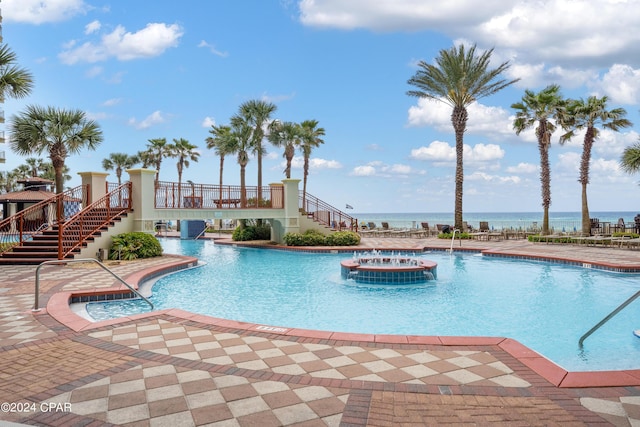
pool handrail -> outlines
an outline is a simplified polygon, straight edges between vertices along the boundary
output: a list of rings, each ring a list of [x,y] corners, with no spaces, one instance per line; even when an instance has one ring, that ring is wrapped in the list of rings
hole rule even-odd
[[[610,313],[582,336],[579,340],[579,347],[582,348],[584,340],[588,337],[613,317],[637,298],[640,297],[640,291],[638,291]]]
[[[39,312],[40,310],[39,306],[40,268],[45,265],[74,263],[79,262],[93,262],[99,265],[101,268],[109,273],[120,282],[126,286],[129,290],[150,305],[151,310],[153,310],[154,306],[152,302],[141,294],[123,279],[98,260],[93,258],[85,258],[81,259],[57,260],[50,260],[42,262],[36,269],[35,280],[35,286],[34,307],[31,312]]]

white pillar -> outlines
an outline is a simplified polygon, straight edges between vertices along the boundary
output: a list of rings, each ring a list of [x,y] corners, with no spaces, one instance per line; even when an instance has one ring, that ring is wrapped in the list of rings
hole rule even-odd
[[[101,198],[106,195],[106,177],[110,174],[103,172],[78,172],[82,179],[82,185],[89,185],[89,191],[88,196],[87,205],[93,203]]]
[[[299,199],[299,190],[298,185],[301,180],[299,179],[284,179],[282,180],[284,187],[284,201],[285,215],[283,227],[283,235],[289,232],[296,233],[300,233],[300,222]]]
[[[129,174],[132,185],[131,193],[134,222],[134,231],[141,231],[150,233],[154,232],[155,202],[155,179],[156,171],[151,169],[144,169],[142,168],[125,170]]]

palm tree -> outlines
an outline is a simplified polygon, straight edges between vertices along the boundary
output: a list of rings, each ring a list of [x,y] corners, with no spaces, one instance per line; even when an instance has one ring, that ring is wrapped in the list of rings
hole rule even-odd
[[[508,62],[504,62],[494,69],[489,69],[492,49],[476,55],[476,44],[467,50],[464,45],[446,50],[441,50],[434,66],[421,60],[418,64],[419,69],[413,77],[408,80],[408,84],[417,87],[417,90],[407,91],[408,95],[443,102],[453,108],[451,119],[455,133],[456,145],[455,202],[454,220],[456,228],[462,229],[463,225],[462,205],[463,195],[463,164],[464,134],[468,117],[467,106],[481,98],[494,94],[504,88],[518,81],[519,79],[510,80],[498,79],[501,73],[507,70],[509,66]]]
[[[551,143],[551,136],[556,129],[556,125],[549,120],[556,120],[559,113],[566,103],[560,93],[560,87],[556,85],[551,85],[537,93],[527,89],[520,102],[512,104],[511,108],[517,110],[515,119],[513,123],[513,127],[517,135],[537,124],[535,130],[540,156],[540,175],[543,211],[542,235],[549,234],[549,209],[551,202],[549,150]]]
[[[55,172],[53,166],[51,162],[44,162],[42,165],[42,171],[40,177],[51,181],[55,181]],[[66,165],[65,165],[62,172],[63,182],[66,182],[72,179],[70,172],[70,168]]]
[[[589,182],[589,169],[593,144],[600,134],[597,126],[617,132],[623,128],[632,126],[631,122],[625,118],[626,110],[622,108],[615,108],[608,111],[606,105],[608,98],[604,96],[600,98],[591,95],[586,101],[582,99],[569,101],[566,112],[561,118],[564,127],[570,130],[560,137],[560,143],[563,144],[575,136],[576,131],[585,130],[581,160],[579,181],[582,188],[582,234],[590,234],[591,228],[587,196],[587,186]]]
[[[16,178],[20,180],[24,180],[29,178],[32,177],[31,173],[32,171],[29,165],[23,164],[24,165],[20,165],[13,169],[13,173]]]
[[[10,126],[11,136],[10,144],[13,151],[20,155],[41,154],[47,150],[55,171],[56,192],[61,193],[64,189],[64,179],[63,175],[66,158],[71,154],[78,154],[84,147],[93,150],[103,141],[103,135],[99,126],[95,121],[87,119],[86,114],[79,110],[67,110],[50,107],[28,106],[25,111],[12,118]]]
[[[153,139],[149,139],[147,146],[147,154],[145,155],[151,163],[148,165],[154,165],[156,170],[156,176],[155,181],[157,185],[157,181],[158,183],[161,164],[164,157],[171,157],[170,150],[170,144],[168,144],[166,138],[157,138]]]
[[[103,159],[102,163],[102,167],[107,171],[111,170],[115,170],[118,182],[118,186],[122,185],[121,184],[121,178],[123,169],[128,169],[132,167],[140,161],[137,155],[129,155],[125,153],[111,153],[108,158]]]
[[[260,206],[262,183],[262,158],[265,151],[262,143],[265,135],[264,130],[270,119],[272,114],[276,111],[277,107],[275,104],[265,101],[257,100],[249,100],[242,104],[239,109],[239,115],[245,119],[252,128],[252,132],[250,144],[254,153],[256,154],[257,166],[257,181],[258,191],[257,198],[258,206]]]
[[[183,138],[177,139],[173,138],[173,144],[169,144],[169,157],[175,158],[179,159],[176,164],[178,175],[178,200],[181,201],[181,188],[182,176],[184,168],[188,168],[190,164],[190,161],[197,162],[200,154],[197,150],[197,146],[189,143],[189,141]]]
[[[30,172],[32,177],[38,177],[40,172],[44,170],[44,161],[40,158],[34,158],[33,157],[25,159],[25,164],[30,168]]]
[[[33,78],[30,72],[25,69],[21,68],[16,65],[17,56],[6,44],[0,45],[0,100],[3,100],[7,96],[18,99],[29,95],[33,87]]]
[[[142,168],[148,168],[151,166],[155,165],[156,161],[155,158],[155,154],[148,150],[144,150],[142,151],[138,151],[137,156],[140,160],[141,165],[142,163]],[[157,173],[156,175],[156,181],[157,179]]]
[[[240,198],[241,204],[241,208],[247,208],[246,185],[246,167],[249,161],[249,153],[252,148],[251,144],[252,132],[252,128],[243,117],[236,115],[230,119],[231,129],[231,135],[230,140],[229,153],[233,153],[237,155],[237,161],[240,167],[240,181],[241,193]]]
[[[310,156],[313,149],[318,147],[325,142],[321,137],[325,135],[325,131],[324,128],[318,128],[318,120],[306,120],[301,123],[301,146],[304,160],[303,173],[303,206],[306,206],[306,198],[307,180],[309,172],[309,166]]]
[[[214,149],[216,154],[220,157],[219,178],[219,204],[222,205],[222,194],[224,162],[226,154],[232,154],[233,144],[233,136],[230,126],[216,126],[212,125],[212,129],[208,131],[213,135],[206,138],[207,148],[210,149]]]
[[[640,169],[640,140],[633,145],[628,147],[623,151],[620,162],[621,169],[625,172],[630,174],[637,173]]]
[[[286,122],[274,121],[270,127],[269,139],[272,144],[277,147],[284,147],[284,151],[283,156],[286,160],[286,167],[284,172],[287,179],[291,178],[291,168],[292,160],[295,154],[295,148],[301,144],[301,128],[299,124],[292,122]]]

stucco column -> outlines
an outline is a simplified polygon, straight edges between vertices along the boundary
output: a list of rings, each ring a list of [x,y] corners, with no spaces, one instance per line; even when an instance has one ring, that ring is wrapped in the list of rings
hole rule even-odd
[[[284,186],[284,214],[283,235],[289,232],[296,233],[300,232],[299,192],[298,184],[302,180],[298,179],[283,179],[282,182]]]
[[[154,232],[155,204],[155,179],[156,171],[151,169],[131,169],[125,170],[129,175],[132,186],[131,193],[134,224],[133,231],[141,231],[150,233]]]
[[[96,201],[105,196],[106,192],[106,177],[110,174],[103,172],[78,172],[82,179],[82,185],[89,185],[89,191],[88,196],[87,205],[92,203]]]

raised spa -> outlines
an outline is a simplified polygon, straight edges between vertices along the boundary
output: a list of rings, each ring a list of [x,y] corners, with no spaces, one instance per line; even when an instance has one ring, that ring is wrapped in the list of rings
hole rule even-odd
[[[341,261],[341,276],[345,279],[351,279],[357,283],[381,285],[407,285],[424,283],[437,278],[437,266],[435,262],[405,255],[392,253],[388,254],[373,250],[363,254],[354,253],[353,258]]]

